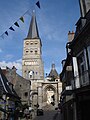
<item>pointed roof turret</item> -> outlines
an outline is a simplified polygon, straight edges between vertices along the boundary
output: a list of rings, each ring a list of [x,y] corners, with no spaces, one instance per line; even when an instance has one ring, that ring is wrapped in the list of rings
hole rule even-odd
[[[31,20],[29,29],[28,33],[27,38],[31,38],[29,39],[34,38],[39,38],[39,36],[37,24],[36,20],[35,11],[33,11]]]
[[[52,64],[52,66],[51,70],[49,74],[49,77],[52,77],[57,78],[58,76],[58,74],[55,68],[55,64]]]

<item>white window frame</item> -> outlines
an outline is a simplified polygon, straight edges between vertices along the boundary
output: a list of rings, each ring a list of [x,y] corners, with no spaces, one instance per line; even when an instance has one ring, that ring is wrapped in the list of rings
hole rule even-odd
[[[85,60],[77,66],[79,67],[77,68],[82,69],[81,67],[84,66],[84,73],[86,74],[83,74],[81,70],[79,72],[81,71],[80,80],[80,82],[81,86],[85,86],[89,84],[88,72],[87,72],[88,68],[87,59],[86,53],[86,49],[82,50],[77,56],[77,61],[79,57],[82,53],[84,58],[83,60]],[[86,72],[86,73],[85,73],[85,72]]]

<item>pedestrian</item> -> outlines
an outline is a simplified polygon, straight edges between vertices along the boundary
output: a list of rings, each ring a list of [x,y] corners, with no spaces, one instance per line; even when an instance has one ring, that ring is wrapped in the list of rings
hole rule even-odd
[[[29,109],[27,107],[24,111],[24,113],[26,120],[28,120],[29,116],[30,116],[29,113]]]
[[[7,115],[7,120],[11,119],[10,118],[10,112],[8,112]]]
[[[10,115],[9,118],[10,116],[9,120],[14,120],[14,110],[11,110],[10,114],[8,115]]]
[[[19,108],[16,108],[14,114],[14,120],[18,120],[19,116]]]

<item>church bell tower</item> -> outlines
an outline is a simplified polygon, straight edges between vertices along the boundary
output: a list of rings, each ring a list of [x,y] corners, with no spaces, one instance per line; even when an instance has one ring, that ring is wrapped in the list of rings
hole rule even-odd
[[[27,79],[31,79],[29,80],[34,81],[32,80],[36,81],[36,80],[40,81],[44,80],[44,71],[42,57],[42,43],[40,38],[39,35],[37,24],[35,13],[36,12],[33,12],[31,20],[29,29],[27,37],[24,39],[23,50],[22,65],[22,76]]]

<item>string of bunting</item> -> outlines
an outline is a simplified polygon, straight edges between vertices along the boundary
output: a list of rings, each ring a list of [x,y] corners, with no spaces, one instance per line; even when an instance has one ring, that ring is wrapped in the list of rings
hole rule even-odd
[[[24,22],[24,17],[26,14],[31,15],[30,10],[30,9],[26,11],[17,21],[13,23],[14,24],[10,26],[9,29],[4,32],[0,37],[4,39],[5,35],[8,36],[9,34],[9,30],[14,31],[15,31],[14,26],[18,27],[19,29],[20,26],[18,22],[21,21],[23,24]],[[40,9],[40,2],[38,2],[40,1],[36,2],[36,6]]]

